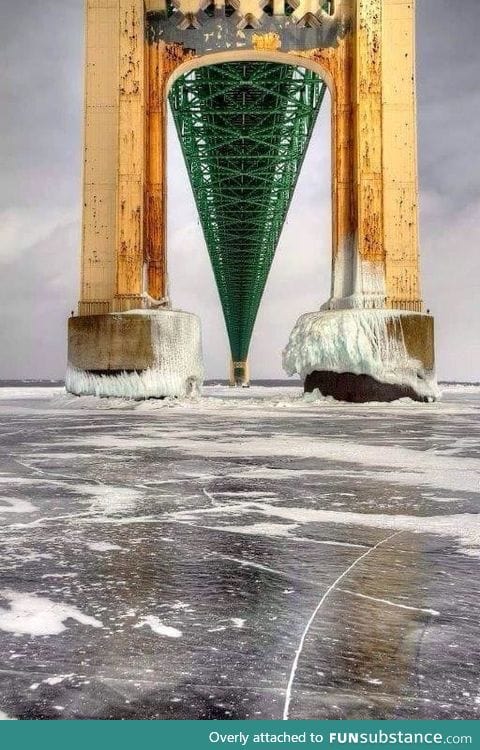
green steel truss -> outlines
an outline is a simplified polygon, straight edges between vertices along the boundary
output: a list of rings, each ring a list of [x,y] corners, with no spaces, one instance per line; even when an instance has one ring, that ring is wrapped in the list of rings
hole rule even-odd
[[[174,82],[170,95],[170,102],[186,162],[224,313],[233,360],[238,362],[246,359],[257,314],[275,252],[310,138],[325,92],[325,86],[316,73],[297,66],[266,62],[228,62],[192,70]]]

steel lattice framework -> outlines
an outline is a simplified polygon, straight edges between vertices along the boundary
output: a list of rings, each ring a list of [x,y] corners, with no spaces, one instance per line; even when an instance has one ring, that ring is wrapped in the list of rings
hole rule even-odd
[[[170,102],[183,150],[223,309],[234,363],[246,360],[256,317],[279,239],[315,122],[325,93],[325,85],[316,73],[297,66],[258,61],[252,62],[231,62],[207,66],[190,71],[175,82],[170,93]]]

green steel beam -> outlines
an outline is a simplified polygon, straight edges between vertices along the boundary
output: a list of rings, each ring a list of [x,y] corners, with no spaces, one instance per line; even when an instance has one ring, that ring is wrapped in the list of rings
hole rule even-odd
[[[186,163],[223,309],[233,361],[246,360],[255,322],[269,272],[315,122],[325,94],[325,85],[316,73],[297,66],[265,62],[228,62],[192,70],[174,82],[169,98]]]

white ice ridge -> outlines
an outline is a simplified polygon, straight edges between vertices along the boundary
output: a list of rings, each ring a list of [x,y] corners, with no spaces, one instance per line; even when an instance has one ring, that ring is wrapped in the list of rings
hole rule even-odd
[[[420,396],[435,399],[440,395],[434,373],[427,372],[421,362],[411,357],[406,348],[399,318],[412,313],[383,309],[344,309],[303,314],[297,322],[283,355],[283,367],[289,376],[298,374],[303,378],[315,371],[325,371],[368,375],[381,382],[412,387]]]
[[[129,315],[145,315],[151,318],[151,334],[154,359],[154,365],[145,370],[137,372],[125,372],[109,375],[86,372],[69,365],[67,371],[65,384],[67,391],[76,395],[88,395],[137,399],[177,397],[181,398],[196,395],[200,390],[204,377],[200,320],[196,315],[172,310],[153,311],[147,310],[135,310],[125,313]]]

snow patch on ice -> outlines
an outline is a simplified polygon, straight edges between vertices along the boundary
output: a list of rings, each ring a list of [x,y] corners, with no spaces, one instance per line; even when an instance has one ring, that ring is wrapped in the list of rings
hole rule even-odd
[[[231,526],[210,527],[216,530],[226,531],[239,534],[248,535],[274,537],[289,537],[291,536],[290,532],[294,531],[298,525],[294,524],[266,523],[253,523],[249,525],[239,526]]]
[[[425,370],[421,362],[410,357],[406,349],[401,327],[400,318],[410,313],[383,309],[349,309],[314,312],[305,314],[297,321],[283,355],[283,366],[289,377],[297,373],[303,378],[315,371],[325,371],[368,375],[383,383],[395,384],[413,388],[420,396],[437,399],[440,395],[435,376]]]
[[[29,513],[38,511],[38,508],[32,504],[28,501],[16,498],[12,498],[0,497],[0,514],[5,513]]]
[[[230,618],[232,623],[233,623],[234,627],[241,629],[244,627],[246,620],[242,618]]]
[[[91,543],[87,543],[86,545],[91,551],[105,552],[117,550],[122,550],[123,548],[117,545],[106,542],[95,542]]]
[[[135,509],[138,502],[143,496],[141,492],[133,488],[104,485],[78,485],[73,488],[79,493],[91,497],[90,510],[109,513],[121,513],[131,511]]]
[[[158,617],[150,615],[143,618],[134,626],[136,629],[148,626],[155,633],[162,636],[173,638],[178,638],[182,637],[182,632],[176,628],[170,626],[164,625]]]
[[[8,716],[5,712],[1,711],[0,712],[0,720],[16,720],[15,718]]]
[[[30,635],[34,636],[59,634],[66,630],[65,621],[72,619],[81,624],[99,628],[103,627],[102,622],[95,618],[86,615],[81,612],[76,607],[66,604],[59,603],[45,597],[8,590],[0,590],[0,597],[8,601],[10,609],[0,608],[0,630],[20,635]]]
[[[218,491],[214,493],[218,497],[248,498],[249,497],[257,499],[260,499],[268,497],[277,497],[277,493],[264,491],[265,492],[251,491]]]
[[[61,684],[64,680],[73,678],[76,675],[73,673],[70,674],[53,676],[45,679],[42,682],[42,684],[46,684],[50,686],[55,686]]]
[[[158,311],[134,310],[122,315],[139,315],[148,316],[151,321],[151,336],[154,359],[154,364],[146,370],[137,372],[125,372],[111,375],[95,374],[78,369],[69,364],[66,377],[66,387],[67,391],[78,396],[93,395],[99,397],[114,397],[140,400],[144,399],[173,397],[183,398],[197,395],[203,382],[204,375],[202,351],[200,319],[195,315],[179,311],[167,310]]]

